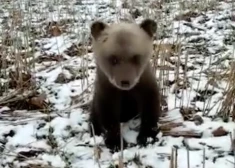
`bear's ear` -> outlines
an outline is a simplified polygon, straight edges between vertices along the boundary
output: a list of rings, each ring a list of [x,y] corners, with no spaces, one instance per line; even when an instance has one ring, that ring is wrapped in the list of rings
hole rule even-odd
[[[93,22],[90,28],[91,32],[91,34],[95,39],[98,38],[102,31],[107,27],[109,26],[101,21],[96,21],[94,22]]]
[[[154,20],[150,19],[146,19],[144,20],[140,23],[140,27],[151,37],[153,37],[154,33],[156,32],[157,26],[156,22]]]

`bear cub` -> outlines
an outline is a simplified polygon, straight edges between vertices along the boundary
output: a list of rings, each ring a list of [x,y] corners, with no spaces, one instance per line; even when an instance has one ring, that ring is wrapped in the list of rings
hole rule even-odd
[[[121,141],[120,136],[120,122],[126,122],[139,114],[140,115],[141,123],[139,133],[137,137],[137,143],[141,146],[145,146],[147,142],[147,138],[151,137],[156,140],[156,136],[158,132],[158,125],[157,123],[161,114],[160,101],[160,94],[156,79],[150,63],[150,57],[152,56],[153,48],[153,36],[156,31],[157,23],[150,19],[145,19],[140,24],[123,22],[109,25],[100,21],[93,22],[91,26],[92,45],[96,66],[96,75],[93,98],[91,108],[90,121],[93,125],[95,135],[99,135],[104,134],[105,144],[110,150],[119,150]],[[128,144],[123,140],[124,148]]]

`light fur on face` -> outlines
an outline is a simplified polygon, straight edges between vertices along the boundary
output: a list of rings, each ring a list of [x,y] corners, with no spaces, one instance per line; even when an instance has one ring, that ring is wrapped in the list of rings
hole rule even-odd
[[[119,23],[113,24],[109,26],[102,22],[94,22],[91,27],[91,33],[93,38],[92,43],[95,59],[97,65],[104,73],[112,84],[118,88],[122,90],[129,90],[133,88],[138,82],[145,68],[148,63],[152,53],[152,39],[153,35],[156,30],[156,23],[152,20],[146,18],[140,25],[133,23]]]

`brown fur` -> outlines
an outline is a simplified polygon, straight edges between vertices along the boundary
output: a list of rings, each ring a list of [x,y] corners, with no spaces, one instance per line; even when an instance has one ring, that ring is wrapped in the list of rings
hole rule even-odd
[[[96,74],[95,89],[92,106],[90,120],[94,127],[96,135],[101,135],[101,133],[105,133],[105,144],[112,149],[119,148],[120,142],[120,122],[125,122],[139,114],[141,118],[141,125],[139,134],[137,138],[138,144],[145,145],[148,137],[156,138],[157,131],[152,130],[156,126],[161,113],[160,104],[159,91],[156,80],[149,61],[152,54],[152,39],[153,35],[156,30],[156,23],[149,19],[145,19],[140,25],[132,23],[122,23],[109,25],[98,21],[93,23],[91,27],[91,33],[93,38],[92,42],[97,68]]]

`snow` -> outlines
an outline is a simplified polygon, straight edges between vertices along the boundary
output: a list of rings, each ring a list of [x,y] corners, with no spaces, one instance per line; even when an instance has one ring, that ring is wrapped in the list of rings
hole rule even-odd
[[[7,144],[14,146],[22,145],[26,145],[31,143],[37,140],[36,139],[34,136],[33,138],[34,130],[35,125],[33,123],[29,123],[29,124],[16,127],[15,131],[16,133],[13,137],[9,137],[8,139],[8,143]]]
[[[47,162],[51,163],[51,166],[56,167],[65,167],[66,165],[62,159],[61,160],[60,156],[56,155],[56,156],[45,154],[44,154],[41,156],[40,157]]]
[[[123,7],[123,0],[112,1],[108,0],[97,1],[91,0],[77,0],[52,2],[39,0],[32,1],[28,0],[17,0],[13,2],[1,2],[0,30],[4,32],[10,32],[14,42],[19,48],[15,51],[20,52],[22,47],[31,44],[35,45],[36,51],[31,48],[26,49],[34,55],[26,58],[28,62],[34,59],[48,58],[48,60],[35,63],[35,68],[31,69],[33,78],[37,79],[38,91],[47,95],[47,101],[52,104],[53,110],[47,113],[37,111],[24,111],[16,113],[9,107],[0,105],[0,167],[23,167],[37,165],[61,168],[65,167],[82,168],[99,167],[95,160],[94,146],[98,145],[101,150],[99,161],[102,168],[106,168],[119,163],[120,151],[112,154],[104,144],[104,140],[102,136],[91,138],[88,129],[89,112],[78,105],[90,101],[93,90],[93,82],[95,78],[95,65],[92,52],[80,54],[80,49],[75,51],[75,56],[71,56],[68,52],[72,52],[75,48],[70,48],[75,44],[89,42],[89,25],[96,20],[102,20],[106,22],[117,22],[124,19],[130,19],[132,15],[129,9]],[[205,160],[205,168],[234,167],[234,160],[231,137],[235,137],[235,123],[231,121],[225,122],[221,119],[215,118],[225,97],[225,92],[228,84],[227,79],[219,77],[228,75],[231,62],[234,58],[234,44],[233,34],[235,23],[233,16],[232,2],[215,0],[210,3],[216,3],[216,10],[209,6],[207,10],[194,10],[199,16],[191,17],[191,22],[184,20],[174,20],[175,16],[192,11],[189,7],[182,11],[182,3],[177,0],[170,2],[164,2],[161,9],[153,6],[158,1],[153,0],[149,1],[135,1],[134,9],[138,9],[142,14],[134,20],[137,24],[148,16],[158,21],[158,34],[154,44],[180,44],[182,51],[174,55],[166,54],[166,64],[171,70],[156,70],[156,75],[159,79],[166,97],[167,109],[167,115],[161,118],[162,122],[172,121],[183,124],[171,130],[175,132],[185,131],[202,133],[202,138],[173,137],[160,132],[158,136],[159,141],[142,149],[137,145],[126,148],[123,152],[125,167],[134,168],[142,163],[142,167],[161,168],[170,167],[170,159],[173,148],[177,148],[178,155],[177,160],[178,168],[189,168],[187,158],[189,153],[190,168],[202,167]],[[139,120],[135,119],[123,124],[122,134],[125,140],[130,143],[135,144],[138,133]],[[204,122],[198,125],[192,120],[185,120],[180,111],[185,107],[196,109],[196,114],[189,114],[200,116]],[[55,37],[49,35],[47,28],[49,23],[54,21],[58,23],[63,33]],[[12,9],[14,5],[17,14],[20,10],[20,25],[12,31],[7,30],[13,26]],[[212,133],[220,127],[230,134],[216,137]],[[177,80],[175,63],[179,60],[182,64],[179,69],[179,86],[173,81]],[[57,82],[61,73],[67,81],[63,82]],[[0,76],[0,80],[4,84],[8,80]],[[5,57],[9,60],[13,56],[9,54]],[[206,90],[214,92],[203,95]],[[26,32],[21,26],[26,27],[30,32]],[[214,76],[219,78],[212,82],[211,80]],[[165,85],[166,80],[173,84]],[[9,51],[16,46],[9,46]],[[185,74],[188,81],[183,81]],[[183,65],[189,69],[185,72]],[[32,34],[38,34],[36,39]],[[4,37],[0,37],[1,44]],[[205,149],[205,156],[202,155]],[[20,155],[26,153],[24,157]],[[159,58],[158,63],[162,62]],[[14,65],[11,69],[15,69]]]

